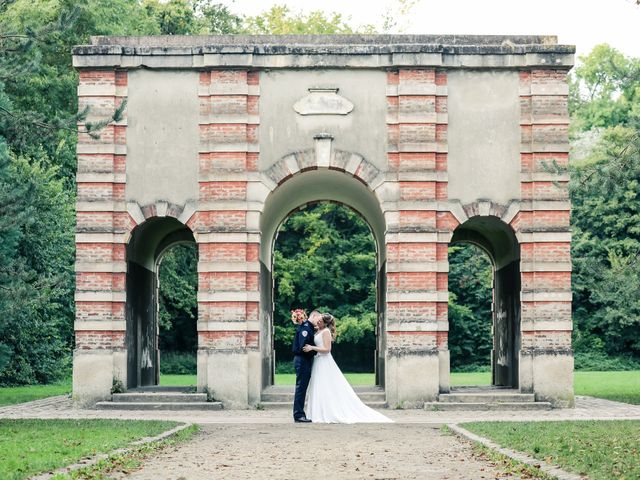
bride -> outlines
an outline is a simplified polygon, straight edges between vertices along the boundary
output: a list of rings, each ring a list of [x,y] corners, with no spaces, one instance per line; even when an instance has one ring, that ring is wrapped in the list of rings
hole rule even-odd
[[[392,422],[392,420],[367,406],[360,400],[336,364],[331,354],[331,344],[335,337],[335,320],[333,316],[325,313],[314,322],[317,329],[314,339],[315,346],[305,345],[304,352],[317,351],[313,364],[309,389],[309,398],[308,407],[309,417],[313,423],[383,423]]]

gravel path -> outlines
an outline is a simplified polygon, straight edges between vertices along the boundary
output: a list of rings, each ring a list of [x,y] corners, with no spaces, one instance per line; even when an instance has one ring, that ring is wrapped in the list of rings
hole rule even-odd
[[[148,460],[142,469],[123,478],[144,480],[227,479],[300,479],[318,478],[349,479],[479,479],[512,478],[488,461],[476,455],[469,444],[451,435],[442,434],[439,426],[429,425],[386,424],[382,425],[363,424],[357,425],[294,425],[209,424],[202,426],[202,430],[190,442],[171,448]]]

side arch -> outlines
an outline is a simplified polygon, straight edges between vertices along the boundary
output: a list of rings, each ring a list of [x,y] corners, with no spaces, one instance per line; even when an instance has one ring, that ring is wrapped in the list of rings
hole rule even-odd
[[[520,294],[521,288],[520,265],[520,245],[512,228],[498,217],[491,215],[476,215],[468,219],[454,230],[451,243],[469,243],[477,246],[487,253],[493,265],[493,300],[492,309],[493,345],[491,358],[492,372],[492,385],[519,388],[519,356],[521,344],[521,317]]]
[[[158,317],[158,274],[159,264],[163,254],[172,246],[183,243],[196,243],[192,230],[172,216],[161,217],[153,216],[134,228],[126,248],[126,304],[125,308],[126,326],[125,342],[127,349],[127,388],[155,385],[159,383]]]

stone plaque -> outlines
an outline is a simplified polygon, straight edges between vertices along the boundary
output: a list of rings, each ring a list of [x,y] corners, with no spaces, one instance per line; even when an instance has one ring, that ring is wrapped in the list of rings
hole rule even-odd
[[[309,94],[296,102],[294,105],[294,110],[301,115],[347,115],[353,110],[354,106],[352,102],[338,94],[338,88],[315,88],[308,88]]]

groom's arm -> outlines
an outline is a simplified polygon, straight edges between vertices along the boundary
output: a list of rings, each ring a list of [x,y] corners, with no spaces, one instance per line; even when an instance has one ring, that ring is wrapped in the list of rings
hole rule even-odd
[[[308,333],[305,339],[304,345],[308,345],[313,346],[315,345],[314,340],[314,336],[315,332],[313,327],[309,326],[307,330]],[[306,351],[307,355],[314,356],[317,352],[313,351],[309,351],[311,352],[307,352]]]

